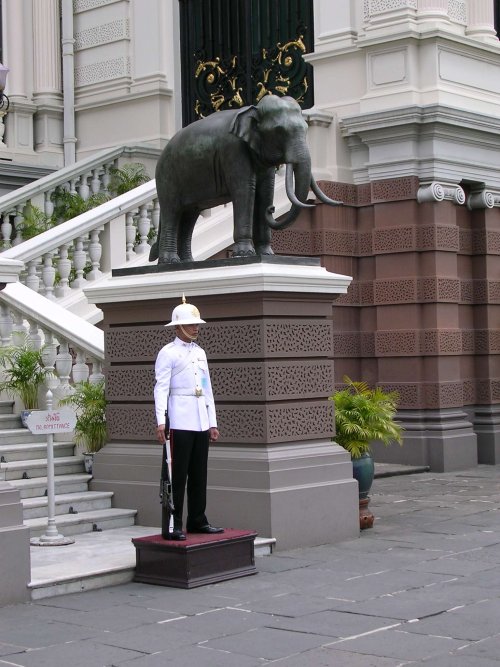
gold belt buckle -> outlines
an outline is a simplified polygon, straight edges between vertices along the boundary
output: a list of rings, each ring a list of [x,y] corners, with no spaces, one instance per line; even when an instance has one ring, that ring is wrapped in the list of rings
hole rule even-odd
[[[195,390],[195,396],[198,397],[202,396],[202,389],[198,387],[196,387]]]

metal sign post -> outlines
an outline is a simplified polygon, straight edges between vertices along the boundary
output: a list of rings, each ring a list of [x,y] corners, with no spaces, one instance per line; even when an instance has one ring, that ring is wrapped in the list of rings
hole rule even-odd
[[[34,411],[27,417],[27,426],[33,434],[47,434],[47,481],[48,515],[47,528],[45,534],[36,538],[31,538],[30,543],[35,546],[60,546],[74,543],[74,539],[60,534],[56,526],[55,513],[55,483],[53,437],[53,433],[65,433],[73,431],[76,423],[76,413],[68,407],[58,410],[52,410],[52,401],[53,395],[49,388],[46,395],[47,410]]]

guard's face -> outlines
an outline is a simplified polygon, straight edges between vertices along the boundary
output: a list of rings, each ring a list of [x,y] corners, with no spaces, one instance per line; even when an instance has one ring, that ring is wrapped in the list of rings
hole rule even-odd
[[[176,328],[176,332],[178,337],[185,342],[190,342],[197,339],[199,332],[199,324],[187,324],[177,327]]]

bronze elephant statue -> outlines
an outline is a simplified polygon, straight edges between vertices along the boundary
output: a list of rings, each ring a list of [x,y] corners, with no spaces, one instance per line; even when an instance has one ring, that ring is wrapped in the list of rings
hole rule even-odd
[[[271,229],[285,229],[295,221],[302,208],[312,206],[306,202],[310,188],[319,200],[330,205],[340,205],[322,193],[311,174],[311,161],[306,138],[307,126],[298,103],[292,98],[267,95],[256,105],[233,110],[220,111],[187,126],[175,134],[160,155],[156,169],[156,183],[160,209],[160,221],[157,240],[152,246],[149,259],[165,264],[192,260],[191,243],[194,226],[201,211],[232,201],[234,218],[234,237],[233,256],[266,255],[273,254],[271,246]],[[273,197],[276,168],[286,163],[286,191],[292,205],[290,209],[279,221],[274,219]]]

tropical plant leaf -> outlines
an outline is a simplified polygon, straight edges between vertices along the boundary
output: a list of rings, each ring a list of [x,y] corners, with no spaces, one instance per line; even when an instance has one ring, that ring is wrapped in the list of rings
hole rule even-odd
[[[119,195],[123,194],[149,181],[150,179],[145,167],[142,163],[127,163],[120,167],[114,167],[110,169],[111,179],[109,188],[114,194]]]
[[[402,427],[394,420],[397,410],[398,396],[397,392],[384,392],[381,387],[372,388],[365,382],[351,380],[348,376],[344,376],[343,380],[347,387],[336,392],[329,398],[335,403],[335,426],[336,432],[335,441],[351,453],[352,458],[360,458],[363,454],[371,452],[371,443],[375,441],[381,441],[385,446],[395,442],[402,444]]]
[[[60,405],[72,405],[76,410],[77,418],[75,428],[75,441],[84,445],[88,453],[99,451],[106,442],[107,436],[107,431],[105,414],[106,406],[108,402],[105,397],[105,389],[104,382],[94,383],[87,381],[74,384],[74,392],[60,401]]]

